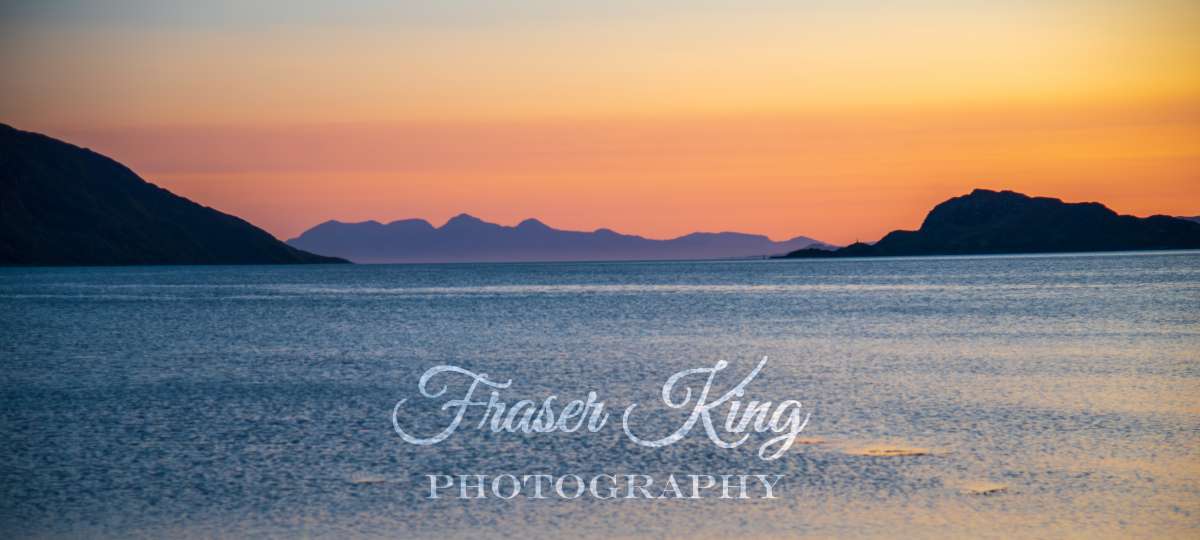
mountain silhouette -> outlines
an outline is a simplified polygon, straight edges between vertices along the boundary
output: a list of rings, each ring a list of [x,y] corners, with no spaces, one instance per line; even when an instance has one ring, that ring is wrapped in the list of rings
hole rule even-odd
[[[0,123],[0,265],[241,264],[347,262],[334,258],[316,255],[291,247],[240,218],[200,205],[147,182],[121,164],[100,154],[39,134],[21,131]]]
[[[1029,196],[1014,192],[977,189],[970,194],[945,201],[932,209],[918,231],[893,231],[874,244],[856,243],[840,249],[802,249],[786,254],[787,258],[984,254],[1111,251],[1169,249],[1200,249],[1200,223],[1161,215],[1144,218],[1118,214],[1099,203],[1065,203],[1059,199]]]
[[[784,253],[804,247],[826,245],[803,236],[777,243],[764,236],[732,232],[712,233],[695,233],[666,241],[621,234],[605,228],[590,232],[553,229],[537,219],[527,219],[514,226],[504,226],[484,221],[467,214],[459,214],[438,228],[421,219],[408,219],[385,224],[375,221],[352,223],[329,221],[318,225],[287,242],[292,246],[317,253],[347,258],[356,262],[383,263],[410,262],[568,261],[703,259],[759,257]]]

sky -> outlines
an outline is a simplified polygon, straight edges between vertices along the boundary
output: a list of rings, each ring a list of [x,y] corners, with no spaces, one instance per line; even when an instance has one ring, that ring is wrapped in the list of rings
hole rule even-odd
[[[604,227],[661,239],[696,231],[738,230],[784,239],[801,234],[834,243],[875,240],[892,229],[915,229],[932,205],[980,186],[1106,204],[1120,213],[1200,215],[1200,3],[1193,0],[841,0],[478,1],[210,2],[50,0],[0,2],[0,121],[94,149],[128,165],[151,183],[246,219],[285,240],[320,222],[426,218],[437,225],[462,211],[506,225],[534,216],[557,228],[588,230]]]

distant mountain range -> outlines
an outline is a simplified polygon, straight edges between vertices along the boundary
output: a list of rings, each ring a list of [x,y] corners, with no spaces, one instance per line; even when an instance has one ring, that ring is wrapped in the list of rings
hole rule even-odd
[[[126,167],[100,154],[39,134],[21,131],[0,123],[0,265],[122,265],[145,264],[247,264],[347,262],[336,258],[314,255],[284,244],[268,233],[239,218],[200,205],[147,182]]]
[[[511,227],[486,222],[463,213],[437,228],[421,218],[391,222],[323,223],[284,243],[240,218],[200,205],[147,182],[121,164],[97,153],[42,135],[0,124],[0,265],[258,264],[281,263],[382,262],[551,261],[704,259],[761,257],[782,254],[786,257],[830,257],[1024,253],[1169,249],[1200,249],[1200,217],[1136,217],[1117,214],[1098,203],[1065,203],[1057,199],[979,189],[935,206],[918,231],[893,231],[875,244],[857,243],[840,249],[802,236],[778,243],[760,235],[731,232],[691,234],[661,241],[602,229],[590,232],[557,230],[531,218]]]
[[[515,226],[505,226],[487,222],[466,214],[459,214],[439,228],[422,219],[401,220],[385,224],[375,221],[352,223],[330,221],[317,225],[287,243],[297,248],[365,263],[500,261],[570,261],[702,259],[762,257],[814,246],[832,247],[804,236],[776,243],[765,236],[732,232],[710,233],[694,233],[668,240],[657,240],[600,229],[590,232],[557,230],[535,219],[528,219]]]
[[[874,244],[857,243],[840,249],[802,249],[786,254],[787,258],[983,254],[1111,251],[1167,249],[1200,249],[1200,222],[1160,215],[1144,218],[1118,214],[1099,203],[1065,203],[1059,199],[1029,196],[1015,192],[978,189],[969,194],[945,201],[932,208],[918,231],[893,231]]]

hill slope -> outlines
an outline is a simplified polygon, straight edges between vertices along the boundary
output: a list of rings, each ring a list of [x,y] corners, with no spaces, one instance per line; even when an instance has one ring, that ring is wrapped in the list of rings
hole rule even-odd
[[[239,218],[200,205],[147,182],[121,164],[101,155],[43,135],[18,130],[0,123],[0,265],[243,264],[346,262],[335,258],[314,255],[286,245],[264,231]]]
[[[1014,192],[977,189],[970,194],[945,201],[929,212],[919,231],[893,231],[873,245],[859,243],[836,250],[805,249],[790,253],[785,257],[901,256],[919,255],[1073,252],[1200,248],[1200,223],[1164,216],[1141,218],[1118,214],[1098,203],[1065,203],[1059,199],[1029,196]]]

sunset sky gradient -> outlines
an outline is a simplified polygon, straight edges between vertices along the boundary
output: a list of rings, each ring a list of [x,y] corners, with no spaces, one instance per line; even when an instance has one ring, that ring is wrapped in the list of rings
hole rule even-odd
[[[759,232],[780,239],[802,234],[837,243],[876,239],[890,229],[915,228],[931,205],[979,186],[1080,200],[1098,200],[1123,213],[1200,215],[1200,3],[1193,0],[729,1],[592,2],[524,0],[510,2],[303,2],[0,1],[0,121],[90,147],[123,162],[147,179],[199,202],[236,214],[286,239],[324,220],[427,218],[437,224],[462,211],[509,225],[536,216],[554,227],[589,230],[602,227],[659,238],[698,230]]]

